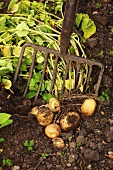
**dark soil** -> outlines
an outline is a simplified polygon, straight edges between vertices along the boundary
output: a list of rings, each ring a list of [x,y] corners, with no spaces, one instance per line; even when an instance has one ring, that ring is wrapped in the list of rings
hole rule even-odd
[[[0,130],[0,136],[6,140],[0,143],[0,149],[4,149],[0,154],[0,166],[3,167],[3,170],[10,170],[9,166],[3,166],[2,160],[8,158],[13,161],[13,166],[19,166],[21,170],[49,170],[47,169],[56,170],[113,170],[113,88],[112,84],[113,80],[113,55],[110,55],[110,51],[113,51],[113,36],[110,32],[113,27],[113,1],[107,2],[94,0],[90,1],[83,0],[79,7],[79,12],[86,13],[93,19],[97,27],[96,34],[90,38],[86,44],[84,44],[86,47],[86,52],[89,59],[94,59],[103,63],[105,68],[103,79],[101,84],[99,93],[100,93],[110,87],[110,101],[101,102],[97,99],[97,107],[94,115],[88,118],[83,116],[80,111],[80,105],[84,99],[77,99],[71,96],[61,101],[61,111],[64,113],[68,111],[77,111],[81,116],[81,122],[79,126],[76,131],[66,132],[62,132],[62,137],[65,142],[65,147],[62,149],[57,149],[53,147],[52,142],[44,133],[44,127],[38,124],[34,116],[29,113],[31,109],[36,103],[28,101],[26,102],[21,96],[13,94],[12,93],[9,97],[9,93],[1,88],[0,95],[0,113],[4,112],[12,114],[13,123],[10,125],[1,129]],[[24,144],[25,140],[34,140],[35,144],[32,151],[28,151]],[[102,7],[97,10],[97,3],[102,3]],[[38,105],[43,104],[44,101],[38,100]],[[44,153],[48,155],[45,160],[43,155]],[[103,54],[99,56],[100,51],[103,51]]]

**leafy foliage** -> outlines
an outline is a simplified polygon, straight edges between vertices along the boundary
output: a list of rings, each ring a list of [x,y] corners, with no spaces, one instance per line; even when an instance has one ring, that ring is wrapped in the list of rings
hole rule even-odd
[[[0,113],[0,128],[4,127],[12,123],[14,121],[12,119],[8,119],[12,116],[10,114],[4,113]]]
[[[29,151],[33,150],[34,142],[34,140],[29,140],[31,141],[25,140],[24,145],[25,146],[27,147],[28,151]]]

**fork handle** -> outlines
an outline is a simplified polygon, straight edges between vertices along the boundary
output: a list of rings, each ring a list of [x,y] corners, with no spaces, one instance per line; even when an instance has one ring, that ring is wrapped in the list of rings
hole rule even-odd
[[[60,51],[62,55],[63,55],[67,54],[70,42],[71,35],[73,30],[75,16],[76,10],[77,12],[76,8],[78,5],[78,0],[67,0],[64,14],[64,18],[61,34],[60,47]]]

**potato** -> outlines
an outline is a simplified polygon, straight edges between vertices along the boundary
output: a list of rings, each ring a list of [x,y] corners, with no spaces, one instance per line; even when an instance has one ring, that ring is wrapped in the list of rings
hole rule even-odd
[[[65,131],[68,131],[73,130],[77,128],[80,122],[80,115],[76,112],[68,112],[67,114],[63,115],[61,119],[60,120],[60,124],[61,128]]]
[[[39,107],[39,110],[36,116],[37,120],[39,124],[45,126],[51,123],[53,119],[54,116],[53,112],[51,112],[49,108],[45,106],[41,106],[43,107]]]
[[[46,136],[48,136],[50,138],[55,138],[61,135],[61,129],[59,125],[55,123],[51,124],[50,124],[46,126],[45,131]]]
[[[36,116],[39,111],[39,106],[36,106],[32,108],[30,113],[35,115]]]
[[[82,105],[81,107],[81,111],[85,116],[89,116],[93,115],[94,111],[95,113],[96,105],[97,105],[95,100],[91,98],[87,99],[86,99]]]
[[[52,112],[56,112],[60,111],[61,108],[60,103],[56,98],[51,98],[49,101],[48,105],[47,105],[50,109]]]
[[[65,146],[64,141],[62,138],[57,137],[57,138],[52,139],[53,145],[54,147],[59,149],[64,147]]]

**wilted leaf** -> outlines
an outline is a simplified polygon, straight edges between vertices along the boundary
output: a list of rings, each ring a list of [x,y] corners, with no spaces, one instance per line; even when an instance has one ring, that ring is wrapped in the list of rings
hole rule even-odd
[[[5,89],[10,89],[12,85],[12,82],[10,80],[6,79],[2,79],[2,84],[3,84]]]
[[[96,27],[93,21],[91,20],[90,20],[87,26],[84,31],[84,38],[86,39],[92,36],[96,31]]]
[[[13,55],[19,57],[20,55],[20,54],[22,47],[15,47],[13,51]]]
[[[2,53],[4,57],[9,58],[11,57],[11,46],[5,45],[7,46],[5,46],[2,48],[1,49]]]

